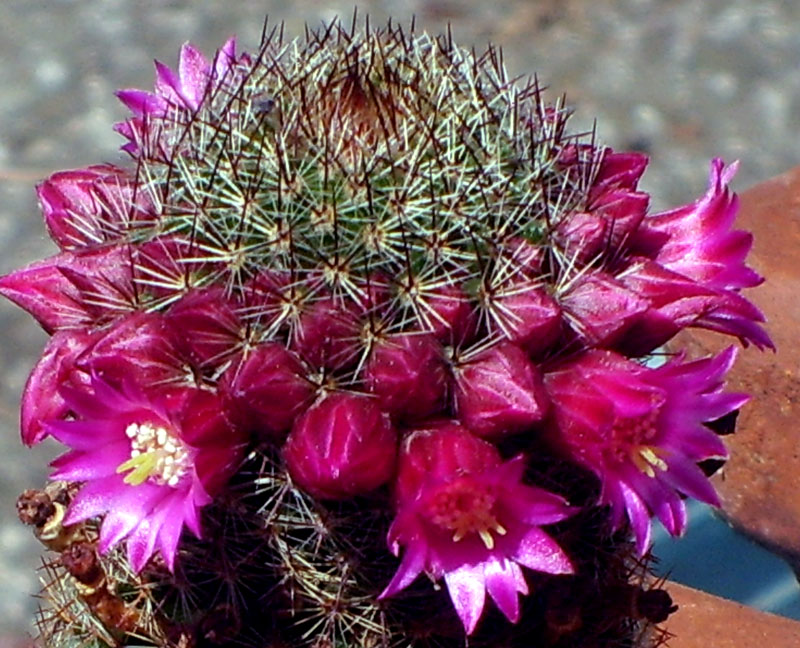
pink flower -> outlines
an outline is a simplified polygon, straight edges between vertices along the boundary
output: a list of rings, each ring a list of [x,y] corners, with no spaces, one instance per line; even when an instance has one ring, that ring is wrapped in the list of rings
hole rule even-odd
[[[717,158],[712,161],[708,190],[704,196],[692,204],[648,217],[635,236],[634,246],[638,252],[652,259],[666,270],[694,281],[705,289],[714,291],[717,296],[714,304],[699,313],[693,325],[737,336],[746,345],[749,341],[761,348],[774,348],[773,342],[758,323],[764,321],[764,316],[756,307],[738,293],[741,289],[758,285],[764,280],[744,262],[752,246],[752,234],[732,229],[738,209],[738,197],[727,188],[738,167],[735,163],[726,169],[722,160]]]
[[[121,318],[108,327],[94,330],[82,328],[57,331],[49,341],[41,358],[30,374],[24,390],[21,411],[21,426],[22,440],[28,445],[35,445],[48,435],[49,424],[70,414],[69,405],[60,392],[62,386],[90,388],[92,374],[117,388],[130,379],[132,371],[143,386],[157,390],[184,382],[186,378],[186,371],[173,344],[163,316],[159,314],[139,312]]]
[[[131,381],[116,389],[95,374],[91,381],[91,391],[63,385],[60,393],[75,416],[74,420],[52,422],[47,431],[72,449],[54,461],[52,478],[85,483],[70,505],[64,524],[72,524],[103,515],[98,546],[102,553],[126,539],[129,563],[139,572],[157,549],[169,567],[173,568],[182,529],[186,525],[197,537],[201,533],[199,512],[221,488],[238,466],[243,453],[243,439],[226,417],[219,398],[212,392],[188,387],[160,390],[158,397],[146,395]]]
[[[572,563],[558,545],[540,526],[561,521],[573,512],[559,496],[521,482],[526,463],[521,455],[504,463],[493,444],[475,437],[457,424],[442,423],[437,426],[415,431],[406,438],[401,449],[395,492],[397,514],[388,534],[388,543],[395,556],[404,548],[401,564],[380,598],[394,595],[409,585],[424,571],[437,580],[444,577],[455,609],[468,634],[474,631],[484,608],[486,590],[509,621],[518,622],[520,615],[518,593],[527,594],[528,590],[521,566],[553,574],[573,573]]]
[[[666,268],[714,288],[723,289],[737,289],[759,285],[763,280],[755,271],[745,265],[745,259],[751,248],[753,238],[751,233],[732,229],[738,209],[738,196],[730,191],[728,186],[738,168],[738,162],[726,168],[721,158],[715,158],[711,163],[708,191],[703,197],[691,204],[651,216],[645,221],[646,229],[666,235],[666,239],[657,252],[655,260]]]
[[[297,419],[283,448],[284,458],[293,480],[303,489],[315,497],[326,499],[343,499],[367,493],[386,483],[391,477],[395,467],[397,434],[388,416],[380,410],[374,399],[360,394],[339,392],[328,395]]]
[[[628,354],[641,355],[649,353],[669,340],[683,328],[693,326],[735,335],[745,343],[751,341],[761,348],[773,348],[773,344],[766,332],[756,323],[764,320],[763,314],[750,302],[736,291],[716,289],[670,270],[651,260],[636,257],[631,261],[631,266],[618,276],[618,280],[628,291],[632,291],[647,308],[625,330],[625,335],[615,340],[615,348],[625,350]]]
[[[230,38],[215,56],[213,61],[209,61],[199,50],[189,43],[184,44],[181,49],[177,73],[159,61],[155,62],[156,70],[155,93],[132,89],[118,90],[117,96],[133,114],[133,118],[115,125],[117,131],[130,141],[121,148],[130,153],[135,154],[140,150],[143,136],[147,134],[149,122],[153,118],[163,118],[173,109],[195,111],[199,108],[204,98],[219,87],[224,80],[232,81],[232,71],[239,60],[245,60],[241,57],[237,59],[235,38]]]
[[[701,460],[727,457],[726,448],[718,436],[703,424],[736,410],[748,400],[746,394],[722,393],[723,379],[735,359],[735,350],[731,347],[717,356],[687,363],[678,358],[656,369],[647,368],[610,351],[590,351],[545,376],[545,384],[550,396],[554,415],[549,437],[567,456],[595,473],[602,483],[601,502],[611,507],[613,524],[618,528],[626,512],[635,534],[638,552],[643,553],[650,543],[650,515],[655,514],[673,536],[681,535],[686,525],[686,511],[679,492],[718,507],[719,501],[713,487],[697,464]]]

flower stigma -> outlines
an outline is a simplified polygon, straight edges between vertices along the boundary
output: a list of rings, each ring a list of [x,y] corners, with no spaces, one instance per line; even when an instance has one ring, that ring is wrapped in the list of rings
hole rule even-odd
[[[652,409],[642,416],[635,417],[617,418],[614,422],[612,430],[612,437],[616,442],[615,455],[619,461],[631,460],[636,468],[650,478],[656,477],[656,470],[667,471],[668,465],[663,458],[666,453],[665,449],[654,444],[658,434],[657,422],[659,417],[662,400],[654,395],[651,397]]]
[[[430,519],[438,526],[453,531],[452,541],[457,542],[472,533],[477,533],[488,550],[494,549],[495,541],[492,531],[501,536],[508,532],[497,520],[493,512],[496,497],[485,488],[471,481],[461,479],[445,486],[433,496],[429,504]]]
[[[148,423],[129,423],[125,432],[131,443],[130,458],[118,466],[116,470],[118,474],[128,472],[123,481],[132,486],[140,485],[149,479],[158,485],[177,486],[189,467],[190,457],[184,445],[165,428]]]

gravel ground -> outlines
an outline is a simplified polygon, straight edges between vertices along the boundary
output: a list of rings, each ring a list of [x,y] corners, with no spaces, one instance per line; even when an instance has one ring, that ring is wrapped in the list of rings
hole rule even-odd
[[[488,41],[503,46],[507,68],[513,74],[535,74],[552,89],[553,98],[563,93],[576,108],[575,129],[591,128],[596,117],[599,139],[617,148],[647,151],[653,161],[643,183],[657,209],[688,201],[704,190],[710,157],[743,160],[736,186],[741,189],[798,164],[798,149],[793,137],[800,122],[800,4],[792,0],[536,0],[376,0],[358,5],[377,26],[391,15],[404,24],[415,14],[418,29],[439,32],[450,22],[457,42],[481,47]],[[119,159],[120,140],[109,127],[126,114],[111,92],[118,87],[151,87],[153,57],[174,64],[180,44],[189,39],[210,52],[235,32],[244,48],[256,47],[265,11],[292,36],[339,15],[351,20],[353,1],[319,3],[295,0],[289,9],[276,0],[193,1],[163,0],[3,0],[0,4],[0,170],[0,272],[6,272],[54,249],[45,239],[33,192],[34,182],[58,169]],[[17,492],[42,482],[53,445],[25,451],[18,442],[17,411],[20,391],[46,337],[24,313],[0,302],[0,324],[7,342],[0,349],[3,370],[0,386],[0,454],[7,459],[0,482],[0,645],[14,646],[12,638],[28,632],[36,603],[32,600],[39,549],[13,513]]]

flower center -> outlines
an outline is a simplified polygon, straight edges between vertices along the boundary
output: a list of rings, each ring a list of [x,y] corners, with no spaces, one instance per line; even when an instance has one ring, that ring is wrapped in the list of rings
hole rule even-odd
[[[149,479],[159,485],[177,486],[181,479],[186,473],[191,461],[188,451],[182,443],[165,428],[147,423],[130,423],[126,429],[126,436],[130,439],[131,445],[130,458],[118,466],[116,473],[128,472],[123,481],[136,487]]]
[[[615,444],[614,454],[619,461],[631,460],[638,469],[649,477],[655,477],[656,469],[666,471],[668,466],[663,457],[667,451],[654,444],[658,433],[657,422],[660,411],[660,400],[653,395],[653,407],[647,414],[637,417],[616,419],[613,426],[612,434]]]
[[[444,487],[433,496],[428,506],[431,521],[443,528],[453,531],[453,541],[457,542],[471,533],[477,533],[488,550],[494,549],[494,539],[492,531],[502,536],[506,534],[506,529],[498,523],[493,511],[495,496],[484,487],[467,480],[458,480]]]

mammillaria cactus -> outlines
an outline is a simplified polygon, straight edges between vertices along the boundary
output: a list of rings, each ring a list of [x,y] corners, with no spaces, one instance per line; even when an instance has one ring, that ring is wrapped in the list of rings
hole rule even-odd
[[[545,101],[537,84],[519,85],[507,78],[497,49],[478,54],[399,26],[351,31],[335,23],[290,43],[277,31],[266,32],[255,54],[239,54],[232,39],[211,59],[185,44],[177,72],[158,62],[154,92],[123,90],[118,95],[133,115],[117,126],[131,163],[56,173],[38,187],[46,226],[60,253],[0,278],[0,292],[29,311],[52,337],[24,389],[21,434],[29,446],[50,435],[70,449],[53,463],[53,484],[22,495],[19,514],[58,557],[49,566],[40,633],[48,646],[467,646],[651,646],[664,639],[657,627],[672,605],[647,572],[651,515],[677,536],[686,525],[683,495],[718,503],[699,461],[726,456],[725,446],[706,424],[737,410],[747,397],[722,391],[735,351],[696,361],[677,356],[658,368],[647,364],[657,348],[687,326],[708,328],[763,348],[772,346],[759,311],[739,292],[762,281],[744,262],[752,237],[732,229],[737,203],[728,186],[736,167],[713,161],[708,194],[688,207],[649,215],[647,194],[637,189],[647,158],[602,147],[590,135],[567,132],[568,109]]]

